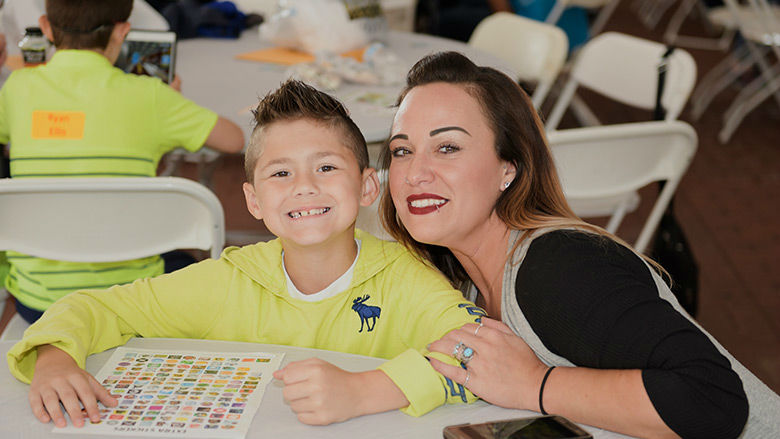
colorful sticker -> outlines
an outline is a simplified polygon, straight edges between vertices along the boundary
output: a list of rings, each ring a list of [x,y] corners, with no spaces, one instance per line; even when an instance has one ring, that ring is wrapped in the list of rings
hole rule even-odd
[[[67,428],[54,428],[52,432],[69,434],[138,435],[161,437],[195,437],[226,438],[245,437],[254,415],[259,407],[266,386],[272,379],[272,373],[279,368],[283,354],[265,353],[162,352],[153,350],[119,347],[111,356],[95,377],[120,402],[113,408],[101,407],[101,420],[97,423],[88,423],[84,428],[76,428],[69,424]]]

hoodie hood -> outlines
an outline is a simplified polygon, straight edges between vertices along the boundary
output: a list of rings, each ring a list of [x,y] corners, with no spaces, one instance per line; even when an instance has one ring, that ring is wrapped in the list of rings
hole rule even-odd
[[[280,296],[286,292],[286,281],[282,266],[282,247],[281,242],[278,238],[267,242],[262,242],[242,247],[230,247],[225,249],[222,254],[222,258],[230,263],[255,282],[274,294]],[[356,229],[355,238],[363,242],[354,271],[351,287],[358,285],[373,277],[407,251],[404,247],[395,242],[381,240],[366,232]]]

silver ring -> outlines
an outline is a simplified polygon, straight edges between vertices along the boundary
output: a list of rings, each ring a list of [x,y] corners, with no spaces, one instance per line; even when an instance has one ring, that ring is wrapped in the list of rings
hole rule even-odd
[[[466,387],[468,382],[470,378],[470,371],[467,369],[466,368],[467,374],[466,378],[463,384],[464,387]]]
[[[455,346],[453,350],[452,356],[459,361],[464,365],[468,364],[475,354],[475,351],[461,342],[458,342]]]
[[[480,323],[475,330],[474,335],[474,336],[478,336],[477,335],[480,329],[484,326],[483,323],[480,322]]]
[[[462,342],[458,342],[454,347],[452,354],[453,357],[457,358],[459,354],[461,349],[465,346]]]

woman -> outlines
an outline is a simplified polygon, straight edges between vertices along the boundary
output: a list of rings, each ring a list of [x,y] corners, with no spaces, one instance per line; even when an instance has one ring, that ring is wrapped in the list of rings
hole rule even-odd
[[[418,62],[409,73],[382,162],[390,176],[381,207],[385,226],[397,240],[437,266],[493,318],[452,332],[430,346],[431,350],[453,355],[465,364],[463,369],[432,360],[433,367],[487,401],[500,406],[560,414],[578,422],[641,437],[737,437],[748,419],[748,402],[742,380],[751,398],[749,433],[770,436],[780,430],[780,399],[723,350],[685,315],[656,271],[656,265],[633,252],[623,241],[579,220],[568,206],[561,189],[540,120],[527,96],[510,78],[493,69],[476,66],[460,54],[450,52],[431,55]]]

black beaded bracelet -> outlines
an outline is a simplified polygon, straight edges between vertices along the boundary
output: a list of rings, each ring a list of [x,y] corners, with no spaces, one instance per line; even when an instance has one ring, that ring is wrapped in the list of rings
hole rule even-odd
[[[543,391],[547,380],[551,372],[556,366],[551,366],[546,372],[541,383],[539,394],[539,404],[540,412],[544,415],[548,415],[543,406]]]

